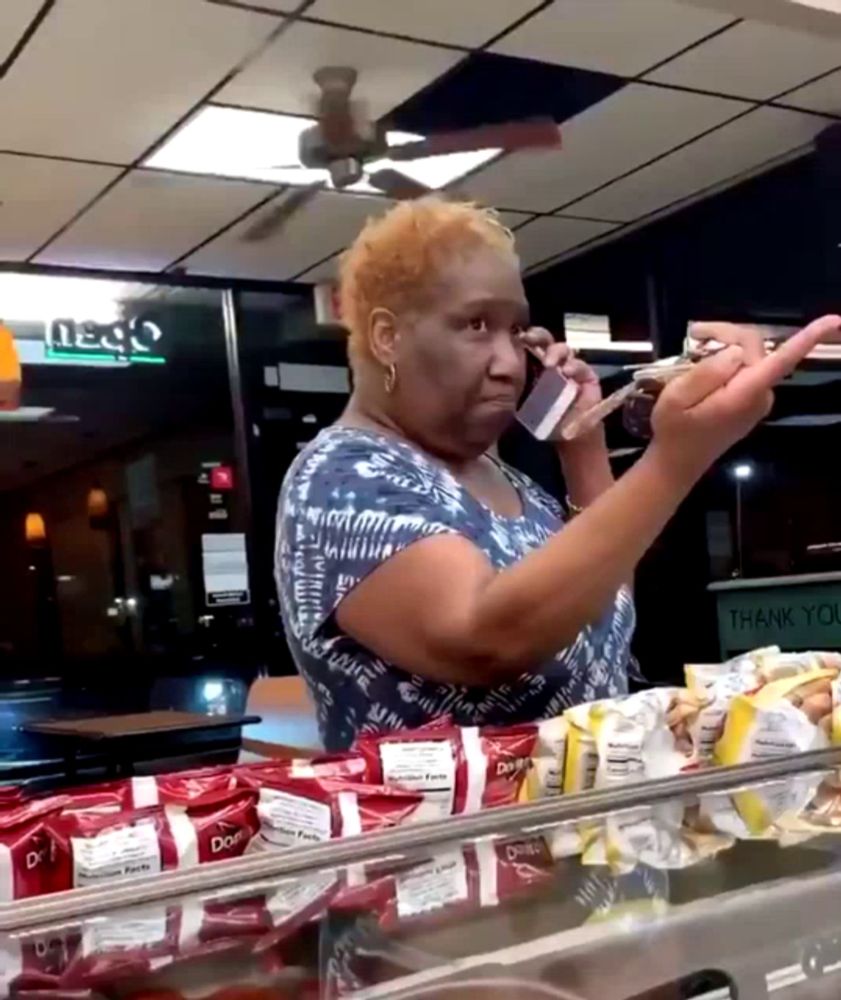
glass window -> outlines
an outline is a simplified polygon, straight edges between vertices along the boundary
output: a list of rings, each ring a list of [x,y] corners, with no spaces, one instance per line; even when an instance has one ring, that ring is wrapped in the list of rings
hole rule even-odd
[[[86,278],[4,274],[0,276],[0,310],[6,354],[0,345],[0,549],[0,669],[6,678],[58,677],[65,702],[98,709],[190,708],[241,709],[248,679],[258,663],[245,539],[244,479],[236,459],[221,291],[201,288],[164,287]],[[208,692],[231,692],[229,684],[206,684],[206,679],[240,678],[234,695],[218,706],[206,705]],[[15,389],[15,355],[20,365],[20,390]]]

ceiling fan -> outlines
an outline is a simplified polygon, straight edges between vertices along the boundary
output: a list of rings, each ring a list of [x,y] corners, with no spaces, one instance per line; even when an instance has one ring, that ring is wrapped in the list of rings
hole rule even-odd
[[[359,103],[350,99],[359,74],[354,68],[345,66],[327,66],[316,70],[312,77],[320,92],[316,105],[316,123],[303,131],[299,138],[298,163],[273,165],[275,169],[326,170],[334,187],[340,190],[363,180],[393,199],[416,198],[430,192],[430,188],[390,165],[367,170],[378,161],[406,162],[445,154],[492,149],[508,152],[529,148],[552,148],[561,145],[561,133],[558,124],[548,117],[482,126],[440,133],[398,144],[389,144],[387,127],[381,122],[374,122],[363,113]],[[259,242],[277,233],[291,216],[326,186],[326,181],[319,180],[294,192],[260,218],[242,235],[245,242]]]

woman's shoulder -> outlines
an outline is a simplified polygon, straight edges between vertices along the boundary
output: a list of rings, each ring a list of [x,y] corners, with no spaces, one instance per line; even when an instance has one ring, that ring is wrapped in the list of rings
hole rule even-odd
[[[381,503],[383,495],[413,495],[446,500],[451,491],[443,470],[410,444],[376,431],[342,425],[334,425],[325,429],[300,452],[286,473],[282,494],[288,501],[317,502],[322,499],[334,505],[343,503],[359,508],[364,507],[366,498],[377,497]]]

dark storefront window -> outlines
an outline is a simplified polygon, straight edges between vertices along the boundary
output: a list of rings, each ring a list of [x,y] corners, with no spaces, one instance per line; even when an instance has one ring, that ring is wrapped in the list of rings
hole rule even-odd
[[[261,666],[246,557],[244,479],[237,462],[221,292],[207,289],[161,287],[92,279],[0,274],[0,317],[19,359],[22,377],[20,408],[0,412],[0,672],[7,686],[22,678],[42,678],[42,688],[60,709],[117,710],[174,707],[214,711],[242,709],[249,681]]]

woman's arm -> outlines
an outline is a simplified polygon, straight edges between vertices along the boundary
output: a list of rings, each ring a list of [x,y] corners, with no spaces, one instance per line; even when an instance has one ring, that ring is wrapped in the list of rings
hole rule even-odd
[[[602,428],[599,427],[594,436],[566,443],[557,448],[569,500],[575,507],[584,508],[590,505],[613,485],[615,481]]]
[[[497,573],[479,550],[463,537],[440,536],[420,541],[383,563],[342,600],[336,614],[341,629],[388,661],[433,679],[454,683],[483,684],[498,682],[536,666],[573,641],[582,629],[601,614],[704,470],[766,415],[772,402],[771,387],[792,370],[823,336],[841,326],[838,316],[816,321],[767,358],[759,338],[731,328],[716,327],[715,337],[738,344],[699,364],[693,372],[672,382],[663,392],[653,415],[654,443],[633,468],[599,496],[560,533],[512,567]]]

